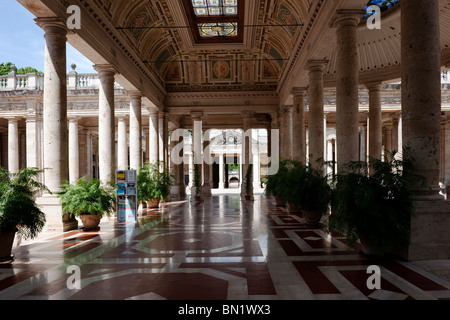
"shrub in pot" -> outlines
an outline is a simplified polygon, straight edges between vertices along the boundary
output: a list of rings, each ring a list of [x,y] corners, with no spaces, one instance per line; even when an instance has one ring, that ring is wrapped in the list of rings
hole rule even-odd
[[[35,238],[42,230],[46,221],[45,215],[36,204],[35,199],[37,192],[42,191],[49,191],[46,186],[36,181],[37,176],[43,171],[36,168],[26,168],[21,170],[17,173],[12,173],[0,166],[0,260],[5,261],[13,259],[11,253],[15,235],[18,233],[25,238]]]
[[[269,175],[267,178],[267,182],[265,186],[265,193],[268,195],[272,195],[275,199],[277,206],[285,206],[286,200],[282,197],[284,197],[285,188],[284,184],[289,174],[289,167],[293,165],[296,162],[292,160],[282,160],[279,162],[278,171],[273,175]]]
[[[113,186],[103,186],[99,180],[94,178],[89,179],[88,177],[84,176],[78,180],[76,184],[71,184],[67,182],[62,185],[58,195],[61,201],[63,214],[67,214],[72,217],[80,217],[81,221],[83,222],[84,230],[96,230],[98,229],[101,218],[105,215],[109,217],[115,210],[116,199]]]
[[[173,177],[170,173],[169,169],[165,166],[163,162],[158,161],[153,163],[145,163],[143,167],[140,170],[137,176],[137,196],[138,202],[146,201],[149,208],[154,208],[159,206],[160,201],[165,201],[169,195]]]
[[[289,170],[283,182],[283,196],[292,208],[293,207],[297,211],[301,211],[305,219],[306,224],[313,226],[319,226],[322,216],[327,213],[330,201],[331,193],[331,189],[328,183],[328,177],[320,170],[316,169],[310,165],[304,165],[300,162],[296,161],[291,161],[290,165],[288,165]]]
[[[332,198],[332,214],[329,220],[328,232],[335,231],[346,236],[348,248],[352,248],[359,239],[363,248],[363,253],[383,257],[389,256],[402,257],[406,251],[410,240],[410,218],[413,213],[414,206],[411,197],[411,183],[419,181],[426,186],[426,179],[414,173],[414,160],[406,151],[402,160],[396,158],[396,151],[386,156],[386,161],[370,158],[368,163],[357,161],[348,164],[348,172],[337,173]]]

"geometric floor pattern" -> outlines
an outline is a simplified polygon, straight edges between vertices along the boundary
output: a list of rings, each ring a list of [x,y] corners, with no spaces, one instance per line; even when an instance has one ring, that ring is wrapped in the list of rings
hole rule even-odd
[[[79,230],[56,234],[43,234],[37,239],[21,244],[13,249],[14,262],[0,264],[0,300],[174,300],[450,300],[450,281],[412,263],[401,261],[374,261],[360,254],[358,244],[353,250],[347,250],[343,236],[327,234],[323,228],[313,228],[306,226],[301,216],[289,213],[264,196],[255,196],[255,202],[241,201],[238,195],[219,195],[200,203],[185,201],[169,203],[140,215],[137,223],[116,223],[113,219],[102,221],[100,230],[95,232],[83,232]],[[368,288],[367,281],[370,276],[366,269],[373,264],[380,268],[380,289]],[[69,266],[78,266],[80,273],[80,288],[70,288],[67,283],[73,273],[68,273]]]

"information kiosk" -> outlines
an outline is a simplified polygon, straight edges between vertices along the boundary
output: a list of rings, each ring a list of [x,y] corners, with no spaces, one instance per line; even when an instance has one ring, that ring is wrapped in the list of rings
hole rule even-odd
[[[116,191],[117,197],[117,222],[136,222],[137,218],[137,191],[136,174],[136,170],[116,170],[116,183],[117,187]]]

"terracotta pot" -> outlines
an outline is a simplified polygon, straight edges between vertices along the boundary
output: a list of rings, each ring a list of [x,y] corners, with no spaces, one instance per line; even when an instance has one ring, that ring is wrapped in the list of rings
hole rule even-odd
[[[99,224],[102,217],[101,215],[80,215],[80,219],[82,220],[83,224],[85,230],[95,230],[99,229]]]
[[[305,220],[306,224],[310,226],[320,226],[320,221],[322,217],[322,215],[320,211],[314,211],[302,210]]]
[[[194,199],[196,202],[200,202],[201,198],[202,197],[196,195],[195,194]]]
[[[245,199],[248,201],[249,200],[251,200],[251,196],[249,195],[245,195]]]
[[[147,207],[150,208],[158,208],[160,203],[160,199],[158,198],[159,199],[149,200],[147,202]]]
[[[298,207],[296,207],[292,204],[288,203],[287,208],[288,212],[292,214],[303,215],[302,209]]]
[[[281,198],[277,196],[275,196],[276,206],[285,206],[285,201]]]
[[[406,258],[408,250],[408,245],[397,244],[393,244],[387,247],[382,247],[374,244],[370,241],[368,237],[364,235],[360,235],[360,241],[362,249],[362,253],[365,255],[383,258],[383,257]]]
[[[0,262],[2,262],[12,260],[12,256],[11,254],[14,241],[15,235],[16,232],[0,232]]]

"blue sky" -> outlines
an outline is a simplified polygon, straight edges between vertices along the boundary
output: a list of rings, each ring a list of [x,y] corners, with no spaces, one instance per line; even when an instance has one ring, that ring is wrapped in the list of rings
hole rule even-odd
[[[44,72],[44,31],[34,23],[35,16],[15,0],[0,0],[0,12],[2,12],[2,17],[0,20],[0,63],[13,62],[18,68],[30,66]],[[77,66],[76,72],[80,73],[95,73],[92,67],[93,63],[86,58],[69,44],[67,44],[67,71],[71,70],[70,65],[74,62]]]

